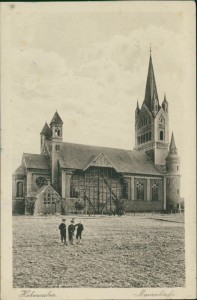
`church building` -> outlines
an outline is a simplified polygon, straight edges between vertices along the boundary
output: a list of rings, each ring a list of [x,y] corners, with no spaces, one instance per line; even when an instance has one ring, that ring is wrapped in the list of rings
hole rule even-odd
[[[91,214],[114,213],[122,210],[126,212],[171,211],[180,207],[180,163],[173,133],[169,144],[169,117],[168,102],[165,95],[161,105],[158,96],[151,54],[150,58],[144,100],[140,109],[138,102],[135,113],[135,148],[131,150],[119,149],[63,142],[63,122],[57,110],[48,126],[46,122],[40,134],[40,154],[23,153],[21,165],[16,170],[13,175],[12,199],[13,203],[13,214],[65,214],[80,211]]]

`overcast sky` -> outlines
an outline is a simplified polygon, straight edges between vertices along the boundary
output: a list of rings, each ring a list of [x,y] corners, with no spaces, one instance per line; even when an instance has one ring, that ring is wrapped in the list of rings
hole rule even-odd
[[[51,3],[46,10],[46,3],[15,3],[13,8],[9,3],[6,8],[7,44],[6,53],[8,60],[5,65],[10,87],[7,93],[6,116],[10,118],[10,125],[13,154],[12,159],[12,171],[20,165],[23,152],[30,153],[40,153],[40,132],[45,122],[50,123],[56,109],[64,122],[63,133],[64,141],[77,143],[133,149],[135,139],[134,122],[136,103],[138,99],[141,107],[144,98],[150,51],[150,43],[152,48],[152,57],[159,99],[161,104],[165,93],[169,103],[170,125],[170,137],[173,130],[180,156],[182,160],[183,180],[186,185],[185,171],[188,167],[188,162],[185,155],[194,132],[190,129],[188,115],[192,112],[190,122],[194,125],[194,102],[192,89],[193,85],[191,67],[193,60],[191,53],[194,46],[191,37],[193,32],[189,23],[188,12],[179,3],[160,2],[158,6],[155,2],[149,2],[147,9],[143,8],[143,2],[126,3],[120,2],[100,3],[99,10],[94,2],[86,4],[79,13],[81,3]]]

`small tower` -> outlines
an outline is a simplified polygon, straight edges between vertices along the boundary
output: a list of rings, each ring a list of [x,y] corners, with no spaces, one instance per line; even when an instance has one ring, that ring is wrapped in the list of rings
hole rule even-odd
[[[40,149],[40,153],[44,155],[45,153],[46,155],[45,150],[45,141],[50,139],[51,135],[51,131],[47,123],[46,122],[40,134],[41,138]]]
[[[58,160],[60,155],[61,149],[62,140],[63,128],[63,122],[60,117],[57,111],[56,111],[50,123],[51,139],[51,155],[52,175],[52,184],[54,188],[58,191],[59,191],[58,180]]]
[[[181,201],[180,194],[180,161],[175,143],[174,136],[172,132],[171,142],[170,143],[169,152],[166,158],[166,207],[168,211],[175,211],[180,208],[180,199]]]

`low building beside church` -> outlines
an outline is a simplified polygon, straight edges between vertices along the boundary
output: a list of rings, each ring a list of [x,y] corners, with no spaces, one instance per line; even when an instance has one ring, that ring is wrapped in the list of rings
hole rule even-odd
[[[84,213],[112,213],[122,210],[126,212],[176,210],[180,205],[180,163],[173,134],[169,146],[169,119],[168,102],[165,95],[163,101],[160,106],[157,90],[151,55],[150,57],[144,101],[140,109],[138,104],[135,113],[135,150],[129,150],[78,144],[63,142],[63,121],[56,111],[49,125],[45,124],[40,134],[41,138],[40,154],[23,153],[21,164],[13,174],[13,213],[22,214],[41,214],[68,213],[75,212],[79,202]]]

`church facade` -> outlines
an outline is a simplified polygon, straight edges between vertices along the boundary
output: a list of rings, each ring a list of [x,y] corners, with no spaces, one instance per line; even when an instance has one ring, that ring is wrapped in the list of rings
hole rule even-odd
[[[180,207],[180,163],[173,133],[169,144],[169,119],[168,102],[165,95],[162,103],[159,102],[151,54],[150,57],[144,100],[140,109],[138,102],[135,113],[135,149],[129,150],[85,145],[63,142],[63,121],[56,111],[49,125],[45,124],[40,134],[40,154],[23,153],[21,164],[14,173],[12,177],[13,186],[12,191],[13,214],[62,214],[73,213],[79,210],[89,214],[114,213],[122,210],[126,212],[165,211],[175,210]]]

